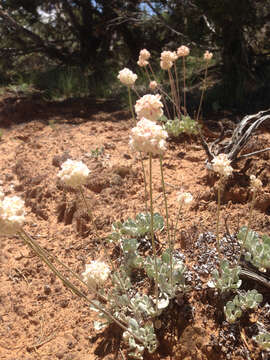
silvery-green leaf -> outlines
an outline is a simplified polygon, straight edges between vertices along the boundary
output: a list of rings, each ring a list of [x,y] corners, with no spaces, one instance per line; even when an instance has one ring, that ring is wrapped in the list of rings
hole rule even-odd
[[[137,322],[134,318],[129,318],[129,325],[131,328],[138,329],[139,327],[138,323]]]
[[[94,311],[97,312],[101,311],[96,307],[95,308],[95,304],[99,305],[97,306],[101,306],[101,303],[97,300],[92,300],[92,304],[90,304],[89,308]]]
[[[207,283],[207,286],[210,288],[215,288],[216,286],[216,284],[211,280],[210,279]]]
[[[144,258],[141,256],[139,255],[135,257],[133,261],[133,263],[135,268],[141,268],[143,266],[144,262]]]
[[[96,321],[94,321],[94,329],[97,331],[101,330],[107,326],[109,324],[107,323],[103,323]]]
[[[166,308],[169,304],[169,298],[167,297],[162,298],[158,299],[158,301],[157,305],[158,309],[162,309]]]

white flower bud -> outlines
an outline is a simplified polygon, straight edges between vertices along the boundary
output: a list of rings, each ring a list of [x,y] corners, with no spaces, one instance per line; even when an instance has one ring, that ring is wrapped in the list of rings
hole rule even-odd
[[[261,180],[255,177],[255,175],[250,175],[250,182],[251,190],[253,191],[257,191],[261,190],[262,186],[262,184]]]
[[[106,263],[98,261],[91,261],[91,263],[90,264],[86,264],[86,270],[82,273],[83,281],[90,287],[95,288],[98,286],[102,286],[107,280],[109,276],[111,271],[110,270]]]
[[[25,215],[24,202],[19,196],[7,197],[0,201],[0,235],[10,235],[14,234],[19,231],[25,220]]]
[[[190,204],[193,200],[193,197],[191,193],[187,192],[179,192],[177,197],[177,201],[182,205],[186,205]]]
[[[151,90],[155,90],[156,89],[158,85],[156,81],[152,81],[149,83],[149,87]]]
[[[233,169],[230,165],[231,162],[226,154],[219,154],[218,156],[214,157],[214,159],[212,161],[213,170],[218,173],[221,177],[229,177],[232,173]]]
[[[204,58],[206,61],[210,61],[212,59],[213,55],[213,53],[212,53],[207,50],[204,54]]]

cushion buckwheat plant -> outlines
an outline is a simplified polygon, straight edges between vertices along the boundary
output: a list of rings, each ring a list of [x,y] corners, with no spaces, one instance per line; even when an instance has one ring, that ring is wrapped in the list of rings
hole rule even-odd
[[[159,125],[148,119],[143,117],[131,131],[132,133],[130,139],[130,145],[133,150],[154,154],[159,154],[159,155],[163,154],[166,149],[166,144],[167,132]]]
[[[123,223],[113,223],[113,232],[107,239],[108,243],[113,243],[119,248],[119,258],[113,259],[103,243],[103,250],[106,257],[106,262],[94,260],[85,265],[85,269],[80,276],[74,272],[54,257],[54,262],[50,262],[51,256],[47,250],[41,248],[35,240],[22,229],[25,213],[23,200],[18,197],[6,197],[0,190],[0,235],[18,234],[21,238],[73,292],[85,300],[93,310],[98,311],[101,322],[94,322],[95,329],[100,330],[112,322],[116,323],[123,331],[123,342],[127,347],[129,358],[142,360],[146,358],[145,350],[152,354],[158,349],[160,332],[155,331],[162,328],[162,336],[169,327],[165,320],[172,317],[174,313],[170,313],[176,304],[184,298],[185,292],[191,289],[186,283],[185,266],[179,249],[175,249],[178,220],[183,210],[188,208],[193,200],[191,193],[183,192],[177,193],[178,213],[175,224],[170,221],[162,162],[162,156],[166,150],[167,131],[155,122],[159,120],[163,114],[163,105],[160,95],[147,94],[137,100],[135,107],[138,123],[131,130],[130,142],[131,149],[149,154],[149,193],[150,207],[146,201],[145,212],[138,215],[135,220],[129,219]],[[229,291],[238,292],[236,297],[224,307],[226,319],[230,322],[238,321],[240,310],[257,308],[263,296],[255,292],[238,293],[241,282],[239,278],[241,270],[240,266],[233,266],[226,260],[220,262],[219,271],[213,272],[214,280],[209,284],[223,294]],[[255,235],[249,231],[249,225],[247,230],[243,230],[239,237],[244,245],[241,250],[245,248],[248,252],[248,259],[256,266],[269,269],[270,238],[264,238],[259,241]],[[88,212],[92,214],[86,199],[83,194],[83,186],[87,181],[90,171],[83,162],[69,159],[62,164],[58,177],[68,186],[79,190],[76,194],[81,193]],[[166,218],[166,226],[161,215],[154,212],[152,169],[152,155],[159,155],[161,180]],[[184,62],[189,53],[189,48],[182,46],[176,52],[164,51],[161,55],[161,67],[167,70],[171,81],[174,74],[169,69],[180,56]],[[212,169],[220,175],[221,180],[225,180],[233,173],[227,154],[220,154],[212,160]],[[131,108],[133,109],[130,93],[138,76],[125,67],[118,75],[120,82],[127,86]],[[57,269],[54,263],[62,266],[93,293],[96,297],[93,301]],[[151,53],[144,48],[140,53],[138,64],[147,72]],[[218,189],[217,234],[217,247],[220,260],[222,260],[219,238],[219,221],[221,184]],[[251,175],[251,185],[254,197],[263,184]],[[183,122],[176,86],[172,86],[176,92],[174,98],[174,105],[179,107],[177,115]],[[162,91],[162,87],[149,77],[150,89]],[[168,232],[166,242],[159,241],[159,234],[164,231]],[[263,346],[267,346],[268,337],[261,337],[257,339]],[[212,57],[212,53],[205,53],[206,65]],[[90,216],[94,231],[97,230],[94,217]],[[148,186],[144,175],[145,188]],[[162,243],[158,249],[157,243]],[[135,123],[134,111],[132,115]]]
[[[90,171],[86,165],[82,162],[80,161],[76,161],[69,159],[68,158],[61,166],[61,170],[58,174],[58,176],[66,185],[71,187],[73,188],[77,188],[85,184]]]

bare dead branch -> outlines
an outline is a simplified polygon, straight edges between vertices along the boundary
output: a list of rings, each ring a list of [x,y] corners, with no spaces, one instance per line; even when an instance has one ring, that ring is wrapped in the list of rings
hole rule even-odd
[[[258,112],[257,114],[249,115],[245,116],[236,127],[233,132],[232,137],[226,142],[221,144],[219,143],[225,138],[224,130],[221,126],[221,134],[218,139],[209,145],[201,133],[200,134],[202,145],[206,152],[207,158],[207,167],[209,167],[211,160],[216,156],[221,153],[226,153],[230,161],[233,163],[237,163],[241,159],[245,158],[261,153],[265,152],[270,150],[270,148],[260,150],[247,154],[239,155],[241,151],[250,139],[254,133],[257,128],[264,122],[270,119],[270,109],[266,109],[268,110]],[[215,145],[220,144],[219,146]]]

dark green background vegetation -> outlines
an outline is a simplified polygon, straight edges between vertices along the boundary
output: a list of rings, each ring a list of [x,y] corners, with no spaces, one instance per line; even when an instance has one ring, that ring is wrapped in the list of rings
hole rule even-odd
[[[270,0],[170,0],[148,1],[132,0],[128,1],[118,0],[2,0],[0,4],[0,86],[16,85],[23,90],[30,86],[40,90],[49,98],[57,98],[73,96],[113,96],[121,89],[116,79],[118,71],[127,66],[140,75],[140,70],[136,64],[140,49],[147,48],[152,54],[154,68],[159,72],[159,57],[162,50],[174,50],[182,44],[187,45],[192,49],[188,62],[188,83],[191,99],[193,87],[201,81],[203,65],[201,59],[203,52],[207,50],[213,51],[215,61],[209,69],[209,79],[212,85],[206,95],[205,109],[214,110],[228,108],[232,110],[253,112],[266,108],[270,102]]]

